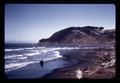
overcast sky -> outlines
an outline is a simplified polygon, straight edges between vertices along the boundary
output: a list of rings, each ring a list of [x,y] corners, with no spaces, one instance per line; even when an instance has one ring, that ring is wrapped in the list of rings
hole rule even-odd
[[[73,26],[81,26],[79,27],[85,26],[89,26],[87,25],[94,26],[102,26],[106,28],[104,29],[115,29],[115,6],[112,4],[6,4],[5,7],[5,42],[12,42],[10,41],[19,42],[17,41],[21,42],[25,41],[28,42],[32,42],[36,43],[42,38],[47,38],[51,36],[54,32],[67,28]]]

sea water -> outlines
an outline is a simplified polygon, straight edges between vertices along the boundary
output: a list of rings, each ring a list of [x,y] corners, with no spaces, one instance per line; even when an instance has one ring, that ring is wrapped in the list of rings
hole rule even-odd
[[[53,64],[53,66],[51,68],[52,69],[54,69],[58,67],[58,69],[61,65],[62,63],[62,65],[66,63],[67,62],[59,60],[56,62],[50,62],[59,58],[63,58],[63,57],[60,52],[60,50],[66,50],[79,49],[78,47],[40,47],[33,44],[5,44],[5,51],[4,49],[5,53],[4,59],[5,61],[5,67],[4,65],[6,75],[10,72],[14,72],[14,71],[22,69],[22,68],[32,64],[34,64],[39,63],[42,59],[45,62],[49,62],[51,63],[48,63],[46,66],[46,70],[48,67],[47,65],[49,64],[51,65]],[[13,73],[10,75],[9,73],[10,77]],[[50,69],[50,67],[49,65],[49,69]],[[45,67],[44,68],[45,70]]]
[[[4,65],[5,71],[5,76],[9,78],[9,77],[12,78],[33,78],[40,77],[47,73],[48,73],[53,70],[59,68],[63,67],[76,63],[75,61],[71,62],[73,61],[69,61],[62,59],[65,57],[59,52],[63,51],[67,52],[68,50],[68,52],[72,50],[81,49],[93,49],[97,47],[43,47],[45,46],[41,47],[37,46],[33,44],[5,44],[5,50],[4,48],[5,54],[4,58],[5,62],[5,67]],[[42,59],[45,63],[44,68],[39,67],[39,63]]]

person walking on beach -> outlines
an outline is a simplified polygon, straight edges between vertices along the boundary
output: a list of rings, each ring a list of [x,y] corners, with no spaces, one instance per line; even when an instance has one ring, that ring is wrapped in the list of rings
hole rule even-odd
[[[41,59],[40,64],[43,68],[43,60],[42,61]]]

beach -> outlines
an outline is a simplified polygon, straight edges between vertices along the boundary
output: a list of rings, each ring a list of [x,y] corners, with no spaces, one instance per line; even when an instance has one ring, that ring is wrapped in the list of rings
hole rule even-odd
[[[36,79],[40,78],[46,74],[51,72],[55,69],[61,68],[67,66],[71,65],[71,63],[74,64],[74,62],[71,62],[64,59],[58,58],[59,59],[52,60],[48,62],[44,62],[43,67],[39,64],[41,63],[36,63],[30,64],[24,67],[20,68],[19,69],[8,72],[6,72],[5,77],[9,79]]]
[[[64,68],[57,69],[50,73],[45,75],[45,76],[42,77],[42,79],[79,79],[77,76],[77,72],[79,69],[82,73],[82,77],[81,79],[111,79],[115,78],[115,65],[111,66],[108,65],[108,67],[105,67],[101,65],[101,61],[99,57],[95,57],[98,56],[94,53],[107,52],[114,52],[114,50],[108,49],[109,50],[102,49],[99,49],[95,50],[91,50],[87,51],[86,49],[86,51],[88,55],[89,56],[83,57],[81,58],[83,59],[78,58],[79,55],[78,55],[76,60],[80,60],[79,62],[75,64],[68,67],[64,67]],[[73,53],[72,51],[71,53],[68,54],[72,56],[73,56],[72,52]],[[94,56],[90,56],[90,54],[91,52],[91,55],[95,55]],[[81,52],[77,51],[77,54]],[[85,51],[84,52],[85,54]]]
[[[92,49],[88,48],[90,49],[82,49],[62,50],[59,51],[62,56],[61,58],[58,58],[50,61],[44,62],[43,67],[38,63],[30,64],[24,67],[20,68],[19,69],[8,72],[5,74],[6,78],[11,79],[108,79],[115,78],[115,62],[112,62],[112,66],[110,62],[115,59],[115,50],[113,49]],[[109,58],[112,57],[113,57],[113,59]]]

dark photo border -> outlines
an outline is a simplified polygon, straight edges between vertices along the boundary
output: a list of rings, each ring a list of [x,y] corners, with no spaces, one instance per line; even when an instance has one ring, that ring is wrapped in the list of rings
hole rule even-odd
[[[120,24],[119,26],[120,13],[119,9],[120,5],[120,0],[62,0],[64,1],[60,0],[3,0],[2,2],[1,0],[0,6],[1,12],[0,16],[1,14],[0,18],[1,16],[1,24],[0,33],[1,37],[0,42],[0,66],[1,64],[0,69],[0,79],[3,81],[7,80],[9,83],[9,79],[5,79],[4,66],[4,57],[5,41],[5,24],[4,26],[5,20],[5,4],[114,4],[116,8],[116,78],[112,80],[120,79],[119,77],[120,75],[120,71],[119,66],[120,68],[119,64],[120,66],[119,60],[120,62],[120,55],[119,51],[120,53],[119,47],[120,41],[119,43],[120,35]],[[46,80],[49,82],[51,82],[47,80],[48,79],[39,79],[41,81],[46,81]],[[66,80],[68,81],[73,82],[75,81],[71,81],[72,79],[70,80]],[[32,79],[34,83],[34,80],[39,80],[37,79]],[[56,82],[61,82],[61,80],[59,81],[57,80]],[[18,81],[18,79],[14,79],[17,81]],[[22,80],[26,80],[24,79],[19,79]],[[80,81],[82,81],[81,79]]]

